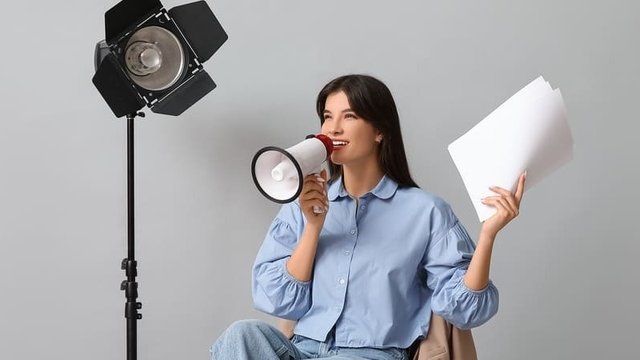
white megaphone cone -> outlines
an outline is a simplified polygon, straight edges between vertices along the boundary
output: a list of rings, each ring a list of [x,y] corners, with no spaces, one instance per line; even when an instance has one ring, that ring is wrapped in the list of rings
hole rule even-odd
[[[325,135],[320,134],[316,135],[310,135],[303,141],[291,147],[284,149],[272,146],[265,147],[257,152],[252,161],[252,175],[254,182],[262,194],[269,199],[278,203],[287,203],[297,199],[302,189],[304,179],[307,175],[320,172],[322,163],[330,156],[333,150],[333,144],[331,139]]]

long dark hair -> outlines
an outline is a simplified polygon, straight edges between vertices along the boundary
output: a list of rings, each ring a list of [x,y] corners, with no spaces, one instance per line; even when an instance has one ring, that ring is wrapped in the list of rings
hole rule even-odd
[[[329,95],[342,91],[346,96],[352,110],[360,117],[371,124],[375,128],[382,133],[381,147],[379,153],[379,162],[384,173],[402,187],[418,187],[410,175],[402,138],[397,108],[390,91],[384,83],[374,77],[367,75],[352,74],[339,77],[329,82],[318,94],[316,106],[321,125],[324,123],[324,114],[326,100]],[[342,166],[330,162],[331,175],[330,182],[335,181],[342,173]]]

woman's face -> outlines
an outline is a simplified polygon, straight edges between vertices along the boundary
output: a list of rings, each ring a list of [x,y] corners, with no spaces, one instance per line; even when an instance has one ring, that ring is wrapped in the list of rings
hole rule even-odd
[[[333,140],[334,150],[331,156],[332,162],[339,165],[350,165],[365,164],[371,162],[377,163],[379,141],[382,137],[381,133],[368,122],[357,116],[355,112],[351,109],[347,96],[341,91],[329,95],[326,99],[324,113],[324,122],[321,129],[322,133],[328,136]]]

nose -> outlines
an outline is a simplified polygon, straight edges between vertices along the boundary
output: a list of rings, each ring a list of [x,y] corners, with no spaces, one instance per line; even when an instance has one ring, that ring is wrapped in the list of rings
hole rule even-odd
[[[341,126],[341,121],[334,121],[331,125],[331,127],[327,130],[329,131],[329,135],[334,135],[332,136],[338,135],[343,133],[343,130]]]
[[[332,121],[325,121],[322,126],[322,132],[329,136],[334,137],[343,133],[342,124],[342,123],[341,119],[337,118],[333,119],[330,120]]]

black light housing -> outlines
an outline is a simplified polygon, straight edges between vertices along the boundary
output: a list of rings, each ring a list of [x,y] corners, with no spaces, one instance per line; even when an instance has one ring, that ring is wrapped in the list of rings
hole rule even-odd
[[[144,106],[148,106],[152,112],[176,116],[180,114],[216,87],[216,85],[204,69],[202,63],[209,59],[222,45],[229,38],[205,1],[199,1],[175,7],[166,12],[159,0],[123,0],[105,13],[105,39],[96,45],[94,62],[96,71],[92,81],[109,106],[117,117],[134,114]]]

